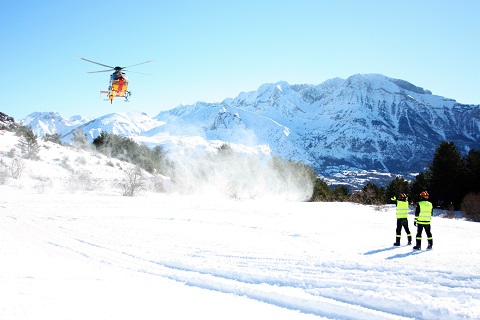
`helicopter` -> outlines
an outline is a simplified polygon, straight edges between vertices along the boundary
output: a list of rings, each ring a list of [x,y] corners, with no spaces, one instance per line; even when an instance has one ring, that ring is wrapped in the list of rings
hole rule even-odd
[[[123,71],[128,68],[136,66],[154,61],[155,60],[151,60],[136,64],[126,67],[120,67],[118,66],[114,67],[80,57],[76,57],[85,61],[105,67],[109,68],[111,69],[98,71],[86,72],[89,73],[94,73],[109,72],[114,71],[110,76],[110,83],[107,91],[100,91],[101,94],[106,94],[111,103],[113,103],[113,99],[116,97],[124,97],[126,102],[128,102],[128,99],[132,93],[126,89],[128,89],[128,78]],[[129,71],[130,72],[141,74],[146,74],[137,72]]]

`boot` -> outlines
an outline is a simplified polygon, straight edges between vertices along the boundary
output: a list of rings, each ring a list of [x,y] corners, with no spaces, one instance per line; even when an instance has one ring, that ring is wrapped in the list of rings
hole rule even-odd
[[[395,246],[400,246],[400,237],[396,237],[396,242],[392,245]]]
[[[428,240],[428,243],[427,250],[431,250],[433,245],[433,240],[429,239],[431,240]]]
[[[412,243],[412,238],[410,234],[408,237],[408,245],[411,245]]]
[[[418,240],[417,238],[416,243],[416,245],[412,248],[415,250],[421,250],[421,240]]]

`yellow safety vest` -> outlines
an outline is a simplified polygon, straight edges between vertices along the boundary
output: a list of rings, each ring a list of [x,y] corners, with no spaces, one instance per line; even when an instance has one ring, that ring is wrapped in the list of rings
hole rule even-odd
[[[431,202],[427,201],[420,201],[418,204],[420,208],[419,214],[416,218],[417,223],[426,225],[430,224],[432,218],[432,214],[433,206]]]
[[[404,218],[408,218],[408,209],[409,209],[408,205],[408,201],[399,201],[401,200],[397,201],[396,212],[396,218],[399,219]]]

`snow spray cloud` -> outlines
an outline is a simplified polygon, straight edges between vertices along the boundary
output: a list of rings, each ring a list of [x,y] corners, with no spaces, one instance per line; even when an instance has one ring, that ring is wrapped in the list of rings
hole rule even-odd
[[[199,194],[208,196],[238,199],[258,199],[273,198],[294,201],[304,201],[309,200],[312,194],[315,175],[314,171],[303,165],[262,154],[258,154],[235,151],[233,147],[224,143],[213,152],[195,149],[170,150],[168,156],[174,165],[171,174],[173,182],[173,191],[184,194]]]

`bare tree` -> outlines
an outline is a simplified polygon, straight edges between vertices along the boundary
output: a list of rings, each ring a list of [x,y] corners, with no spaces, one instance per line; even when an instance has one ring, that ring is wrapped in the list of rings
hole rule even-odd
[[[140,167],[135,167],[125,170],[124,178],[122,180],[119,184],[123,191],[123,196],[135,196],[141,191],[145,190],[146,186],[146,183],[144,179]]]
[[[79,190],[90,191],[98,189],[100,186],[100,181],[94,179],[89,171],[85,170],[81,170],[74,172],[72,172],[69,178],[66,182],[66,188],[72,192]]]
[[[468,193],[464,198],[462,202],[461,207],[462,210],[469,219],[471,219],[476,222],[480,222],[480,193]]]
[[[7,164],[2,160],[4,159],[0,159],[0,185],[1,185],[5,184],[8,175],[7,170]]]
[[[7,166],[7,169],[13,179],[20,179],[21,175],[22,175],[25,168],[25,161],[20,158],[15,158],[11,161],[10,165]]]

